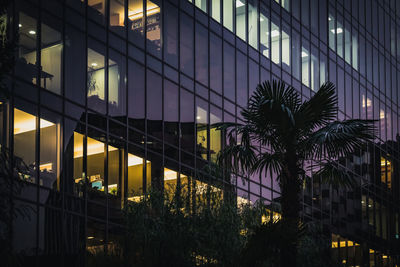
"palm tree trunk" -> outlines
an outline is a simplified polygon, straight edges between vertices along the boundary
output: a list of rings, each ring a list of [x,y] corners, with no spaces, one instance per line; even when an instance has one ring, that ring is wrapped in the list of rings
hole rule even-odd
[[[285,241],[281,248],[281,267],[297,267],[297,254],[298,238],[300,218],[299,214],[300,210],[300,201],[299,197],[301,188],[301,184],[298,178],[296,169],[291,168],[284,177],[282,177],[280,182],[281,190],[281,198],[282,220],[282,230],[284,236],[283,238]]]

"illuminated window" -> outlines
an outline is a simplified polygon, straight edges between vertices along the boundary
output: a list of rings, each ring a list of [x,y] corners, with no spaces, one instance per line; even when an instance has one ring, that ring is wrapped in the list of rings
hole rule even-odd
[[[205,12],[207,12],[207,0],[195,0],[195,5],[199,8]]]
[[[127,187],[128,193],[127,191],[128,200],[133,201],[139,201],[143,195],[144,189],[144,171],[146,168],[146,178],[147,186],[151,185],[150,184],[151,178],[151,166],[149,161],[146,161],[146,167],[145,169],[144,159],[131,153],[128,153],[128,182]],[[130,149],[134,151],[134,148]]]
[[[310,86],[310,74],[309,76],[310,71],[309,70],[310,54],[309,50],[304,47],[302,47],[301,55],[302,67],[302,83],[307,86]]]
[[[196,120],[197,140],[197,155],[202,157],[205,160],[207,160],[208,139],[207,135],[208,115],[208,106],[206,102],[198,98],[197,97],[198,104],[197,102],[196,116]]]
[[[111,0],[110,3],[110,8],[109,23],[113,30],[116,30],[123,31],[124,24],[125,18],[125,9],[124,4],[125,6],[125,1],[123,0]]]
[[[144,46],[144,37],[143,39],[144,31],[144,26],[143,5],[143,1],[141,0],[129,0],[128,9],[128,17],[129,21],[128,22],[129,40],[134,43],[142,47]]]
[[[147,0],[146,6],[147,10],[146,14],[147,18],[147,25],[146,23],[147,29],[146,37],[147,41],[147,48],[149,52],[156,56],[161,57],[161,15],[160,11],[161,11],[160,7],[155,3],[149,0]]]
[[[19,15],[19,41],[18,58],[16,62],[16,70],[17,74],[29,82],[36,84],[37,80],[37,69],[36,65],[37,59],[36,51],[37,45],[36,46],[37,32],[37,23],[35,19],[25,14],[20,12]]]
[[[273,16],[273,18],[275,18],[271,24],[271,31],[270,35],[271,39],[271,57],[273,62],[277,64],[281,63],[280,62],[280,31],[279,24],[275,24],[274,22],[279,23],[279,19],[277,17]]]
[[[236,35],[242,39],[242,40],[246,41],[246,1],[248,0],[235,0],[236,2]]]
[[[384,184],[386,184],[387,188],[391,189],[392,185],[392,174],[393,170],[391,161],[388,160],[383,157],[381,157],[381,182]]]
[[[103,24],[104,22],[106,6],[106,0],[88,0],[88,2],[87,3],[90,8],[88,8],[88,16],[92,19]]]
[[[220,22],[221,12],[221,0],[210,0],[210,10],[212,18],[216,20],[218,22]]]
[[[87,63],[87,84],[88,106],[93,109],[104,114],[106,110],[105,103],[106,105],[105,98],[105,56],[104,58],[105,51],[104,47],[95,41],[91,40],[89,43],[92,48],[88,48]]]
[[[89,137],[87,139],[87,175],[89,187],[90,188],[95,190],[104,191],[105,181],[104,170],[105,144],[99,141]],[[109,152],[116,149],[112,147],[109,147]]]
[[[260,20],[260,50],[262,54],[268,58],[269,58],[269,10],[262,1],[261,3]]]
[[[27,173],[21,174],[20,177],[25,180],[29,182],[36,183],[35,168],[36,135],[37,123],[37,117],[31,114],[18,109],[14,108],[14,155],[18,159],[14,164],[21,164],[22,167],[25,163],[28,167]],[[54,124],[52,122],[44,121],[40,123],[41,127],[48,127]]]
[[[248,3],[248,26],[249,44],[255,48],[256,50],[258,47],[258,1],[254,0],[249,0]]]
[[[223,25],[230,30],[233,31],[233,6],[234,0],[222,0],[223,2]]]

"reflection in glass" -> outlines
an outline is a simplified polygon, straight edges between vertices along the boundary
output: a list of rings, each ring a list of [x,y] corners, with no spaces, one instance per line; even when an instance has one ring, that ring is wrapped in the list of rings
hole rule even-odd
[[[282,33],[282,67],[288,71],[289,73],[290,71],[290,60],[291,56],[290,51],[290,40],[289,31],[290,33],[289,27],[285,24],[283,24]]]
[[[212,33],[210,33],[210,87],[215,91],[221,94],[222,94],[222,40],[216,35]]]
[[[196,98],[197,103],[196,104],[196,121],[197,143],[197,155],[202,157],[205,160],[207,160],[208,142],[207,132],[208,118],[208,104],[203,100],[199,98]]]
[[[89,7],[87,13],[88,11],[88,16],[93,20],[97,21],[99,23],[104,24],[105,19],[106,1],[107,0],[86,0],[88,1],[87,3]]]
[[[39,165],[40,173],[40,185],[50,188],[55,189],[59,189],[60,184],[60,164],[61,156],[60,151],[61,133],[60,135],[61,128],[60,121],[61,123],[61,118],[47,111],[43,111],[42,118],[40,121],[40,161]]]
[[[126,113],[125,106],[126,108],[126,95],[125,91],[126,71],[125,57],[122,55],[110,49],[109,55],[108,68],[108,92],[109,114],[112,116],[124,116]]]
[[[224,42],[223,47],[223,51],[224,55],[223,59],[224,63],[224,73],[223,77],[224,91],[224,96],[228,98],[233,101],[235,101],[235,60],[234,62],[235,56],[235,49],[230,45],[226,42]]]
[[[300,80],[300,61],[301,57],[300,44],[300,37],[299,33],[293,30],[292,33],[292,75],[299,80]]]
[[[124,150],[110,145],[108,145],[108,174],[107,189],[107,193],[110,195],[109,200],[109,204],[116,208],[120,208],[122,204],[121,200],[122,200],[121,196],[123,196],[124,180],[124,170],[123,166],[124,160]]]
[[[161,12],[160,6],[155,3],[149,0],[147,0],[146,7],[147,11],[146,13],[147,19],[146,24],[147,30],[146,34],[147,44],[147,48],[149,52],[158,57],[161,57],[161,15],[160,10]]]
[[[195,48],[195,74],[196,80],[200,82],[205,85],[208,85],[208,32],[206,28],[202,26],[198,23],[196,23],[195,40],[196,45]]]
[[[27,181],[32,183],[36,183],[35,174],[35,165],[36,137],[37,121],[37,117],[31,114],[18,109],[14,107],[14,128],[13,132],[14,138],[14,154],[16,158],[14,164],[20,164],[19,161],[21,161],[28,166],[28,173],[20,175],[21,178]],[[54,124],[48,121],[42,120],[44,121],[40,123],[41,127],[48,127],[54,125]]]
[[[280,29],[278,25],[273,22],[271,22],[271,57],[273,62],[277,64],[281,63],[280,62]],[[273,21],[279,21],[277,18]]]
[[[193,29],[194,28],[193,23],[193,19],[181,12],[180,35],[180,67],[183,73],[187,74],[188,76],[193,77],[194,68],[193,51],[194,44]]]
[[[122,33],[124,32],[125,14],[125,0],[110,0],[110,9],[109,22],[112,30]]]
[[[258,1],[256,0],[248,0],[248,32],[249,44],[255,48],[256,50],[258,47]]]
[[[87,83],[88,105],[89,107],[101,113],[105,113],[105,64],[104,49],[101,45],[96,42],[92,41],[93,46],[86,51],[88,52],[87,59],[88,57],[87,66]]]
[[[341,57],[343,58],[343,50],[344,46],[343,41],[344,43],[343,37],[344,33],[343,26],[343,21],[342,17],[338,16],[337,19],[337,25],[336,32],[337,50],[337,54]]]
[[[38,71],[36,65],[36,49],[37,27],[37,23],[35,19],[21,12],[19,14],[19,36],[18,59],[16,62],[16,67],[17,75],[19,75],[27,81],[36,84],[37,80],[37,73]]]
[[[242,40],[246,41],[246,1],[248,0],[235,0],[236,2],[236,35],[242,39]]]
[[[195,140],[194,129],[194,95],[191,93],[181,88],[180,99],[180,122],[181,120],[180,127],[180,132],[181,144],[182,150],[187,151],[193,153],[194,151],[194,144]]]
[[[218,22],[220,22],[221,12],[221,0],[210,0],[210,11],[212,18],[216,20]]]
[[[128,113],[129,125],[137,128],[144,131],[145,106],[145,80],[144,82],[145,72],[144,67],[132,60],[129,60],[128,65],[128,74],[129,78],[128,83],[128,103],[135,103],[135,105],[128,105]]]
[[[60,94],[61,92],[61,80],[62,58],[62,53],[63,47],[61,39],[61,33],[53,28],[43,23],[42,22],[41,29],[41,72],[40,76],[41,80],[41,86],[55,93]],[[59,25],[55,23],[51,25]]]
[[[304,47],[302,47],[301,57],[302,61],[302,83],[307,86],[310,86],[309,81],[309,70],[310,52]]]
[[[105,182],[104,178],[104,170],[105,144],[99,141],[89,137],[87,137],[87,174],[89,190],[92,189],[102,191],[104,191]],[[109,151],[115,150],[115,148],[109,146]]]
[[[222,0],[223,2],[223,25],[228,29],[232,31],[233,31],[233,5],[234,1],[232,0]]]
[[[351,64],[351,41],[352,43],[351,36],[351,29],[346,19],[345,23],[344,34],[344,39],[345,57],[345,61],[349,64]]]
[[[164,26],[165,32],[164,30],[165,36],[164,45],[165,49],[164,51],[164,55],[166,62],[175,67],[178,67],[178,12],[176,8],[172,5],[165,1],[165,15]]]
[[[260,50],[262,54],[268,58],[269,58],[269,8],[267,8],[263,2],[261,2],[260,19]]]
[[[128,9],[128,20],[129,18],[128,24],[129,40],[134,43],[140,46],[141,47],[143,47],[144,43],[143,32],[144,34],[144,26],[143,5],[143,0],[129,0]]]
[[[336,51],[336,31],[335,20],[334,16],[330,13],[328,17],[329,27],[329,47],[334,51]]]
[[[83,177],[83,153],[84,135],[81,134],[76,132],[73,132],[72,140],[70,139],[68,145],[73,144],[72,150],[73,160],[73,177],[75,186],[74,187],[74,193],[82,197],[83,195],[83,189],[85,181],[85,177]],[[69,185],[69,180],[68,183]]]
[[[384,184],[386,184],[387,188],[390,189],[392,188],[392,179],[393,169],[391,161],[388,160],[383,157],[382,156],[380,161],[381,169],[381,182]]]
[[[177,85],[165,79],[164,82],[164,140],[169,143],[178,146],[178,129],[179,107],[178,105],[179,101],[179,89]]]
[[[147,94],[146,96],[147,106],[147,129],[148,133],[161,139],[162,139],[162,81],[161,76],[152,71],[147,70],[147,86],[146,90]]]
[[[195,0],[195,5],[199,8],[205,12],[207,12],[207,0]]]
[[[212,125],[218,123],[222,122],[222,111],[216,107],[211,105],[210,110],[210,160],[214,162],[216,162],[218,154],[221,149],[222,135],[220,130],[216,130],[218,128]]]

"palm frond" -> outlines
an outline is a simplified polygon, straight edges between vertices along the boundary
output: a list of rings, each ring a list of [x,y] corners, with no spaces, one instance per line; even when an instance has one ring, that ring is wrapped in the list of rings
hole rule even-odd
[[[373,141],[376,136],[376,130],[373,120],[366,120],[352,119],[354,120],[336,121],[331,123],[313,133],[305,140],[301,144],[305,157],[311,159],[320,159],[326,157],[331,159],[346,156],[362,146],[367,141]]]
[[[327,82],[322,85],[317,93],[309,100],[304,102],[301,106],[299,110],[296,114],[296,121],[299,125],[298,124],[298,128],[307,133],[307,132],[316,128],[324,126],[336,118],[337,112],[337,105],[338,101],[337,96],[335,92],[335,86],[332,82]]]
[[[253,166],[252,167],[252,172],[259,172],[272,170],[274,173],[278,174],[280,173],[282,168],[283,156],[279,153],[272,153],[264,152],[259,155],[256,160]]]
[[[272,84],[268,81],[258,85],[256,90],[253,95],[249,100],[248,107],[242,111],[242,115],[246,122],[257,126],[291,124],[289,125],[294,125],[294,114],[299,109],[301,102],[301,98],[295,89],[291,86],[287,86],[282,82],[273,81]]]
[[[353,189],[356,187],[357,183],[354,177],[350,172],[340,165],[335,161],[328,160],[319,164],[318,166],[320,169],[312,176],[315,178],[320,179],[323,184],[331,185],[334,189],[338,190],[340,188]]]

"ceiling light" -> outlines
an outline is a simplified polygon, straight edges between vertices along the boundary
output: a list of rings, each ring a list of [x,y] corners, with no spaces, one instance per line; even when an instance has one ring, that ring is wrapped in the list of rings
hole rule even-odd
[[[202,118],[199,116],[197,116],[196,119],[199,120]]]
[[[239,0],[237,0],[236,3],[236,8],[238,8],[244,6],[244,3]]]
[[[37,33],[33,30],[31,30],[30,29],[29,34],[34,35]]]
[[[22,24],[17,25],[19,26],[20,29],[22,26]]]
[[[98,65],[98,64],[94,62],[90,65],[93,67],[99,66]]]
[[[260,17],[260,21],[264,21],[264,18],[262,17]]]
[[[331,21],[332,20],[331,17],[328,17],[328,20]]]
[[[343,32],[343,29],[341,28],[337,28],[336,31],[337,34],[339,34]],[[335,29],[331,29],[331,31],[334,35],[335,33]]]
[[[271,36],[272,38],[275,37],[279,36],[280,34],[278,30],[275,30],[271,31]]]
[[[302,51],[301,56],[303,58],[308,57],[308,54],[304,51]]]

